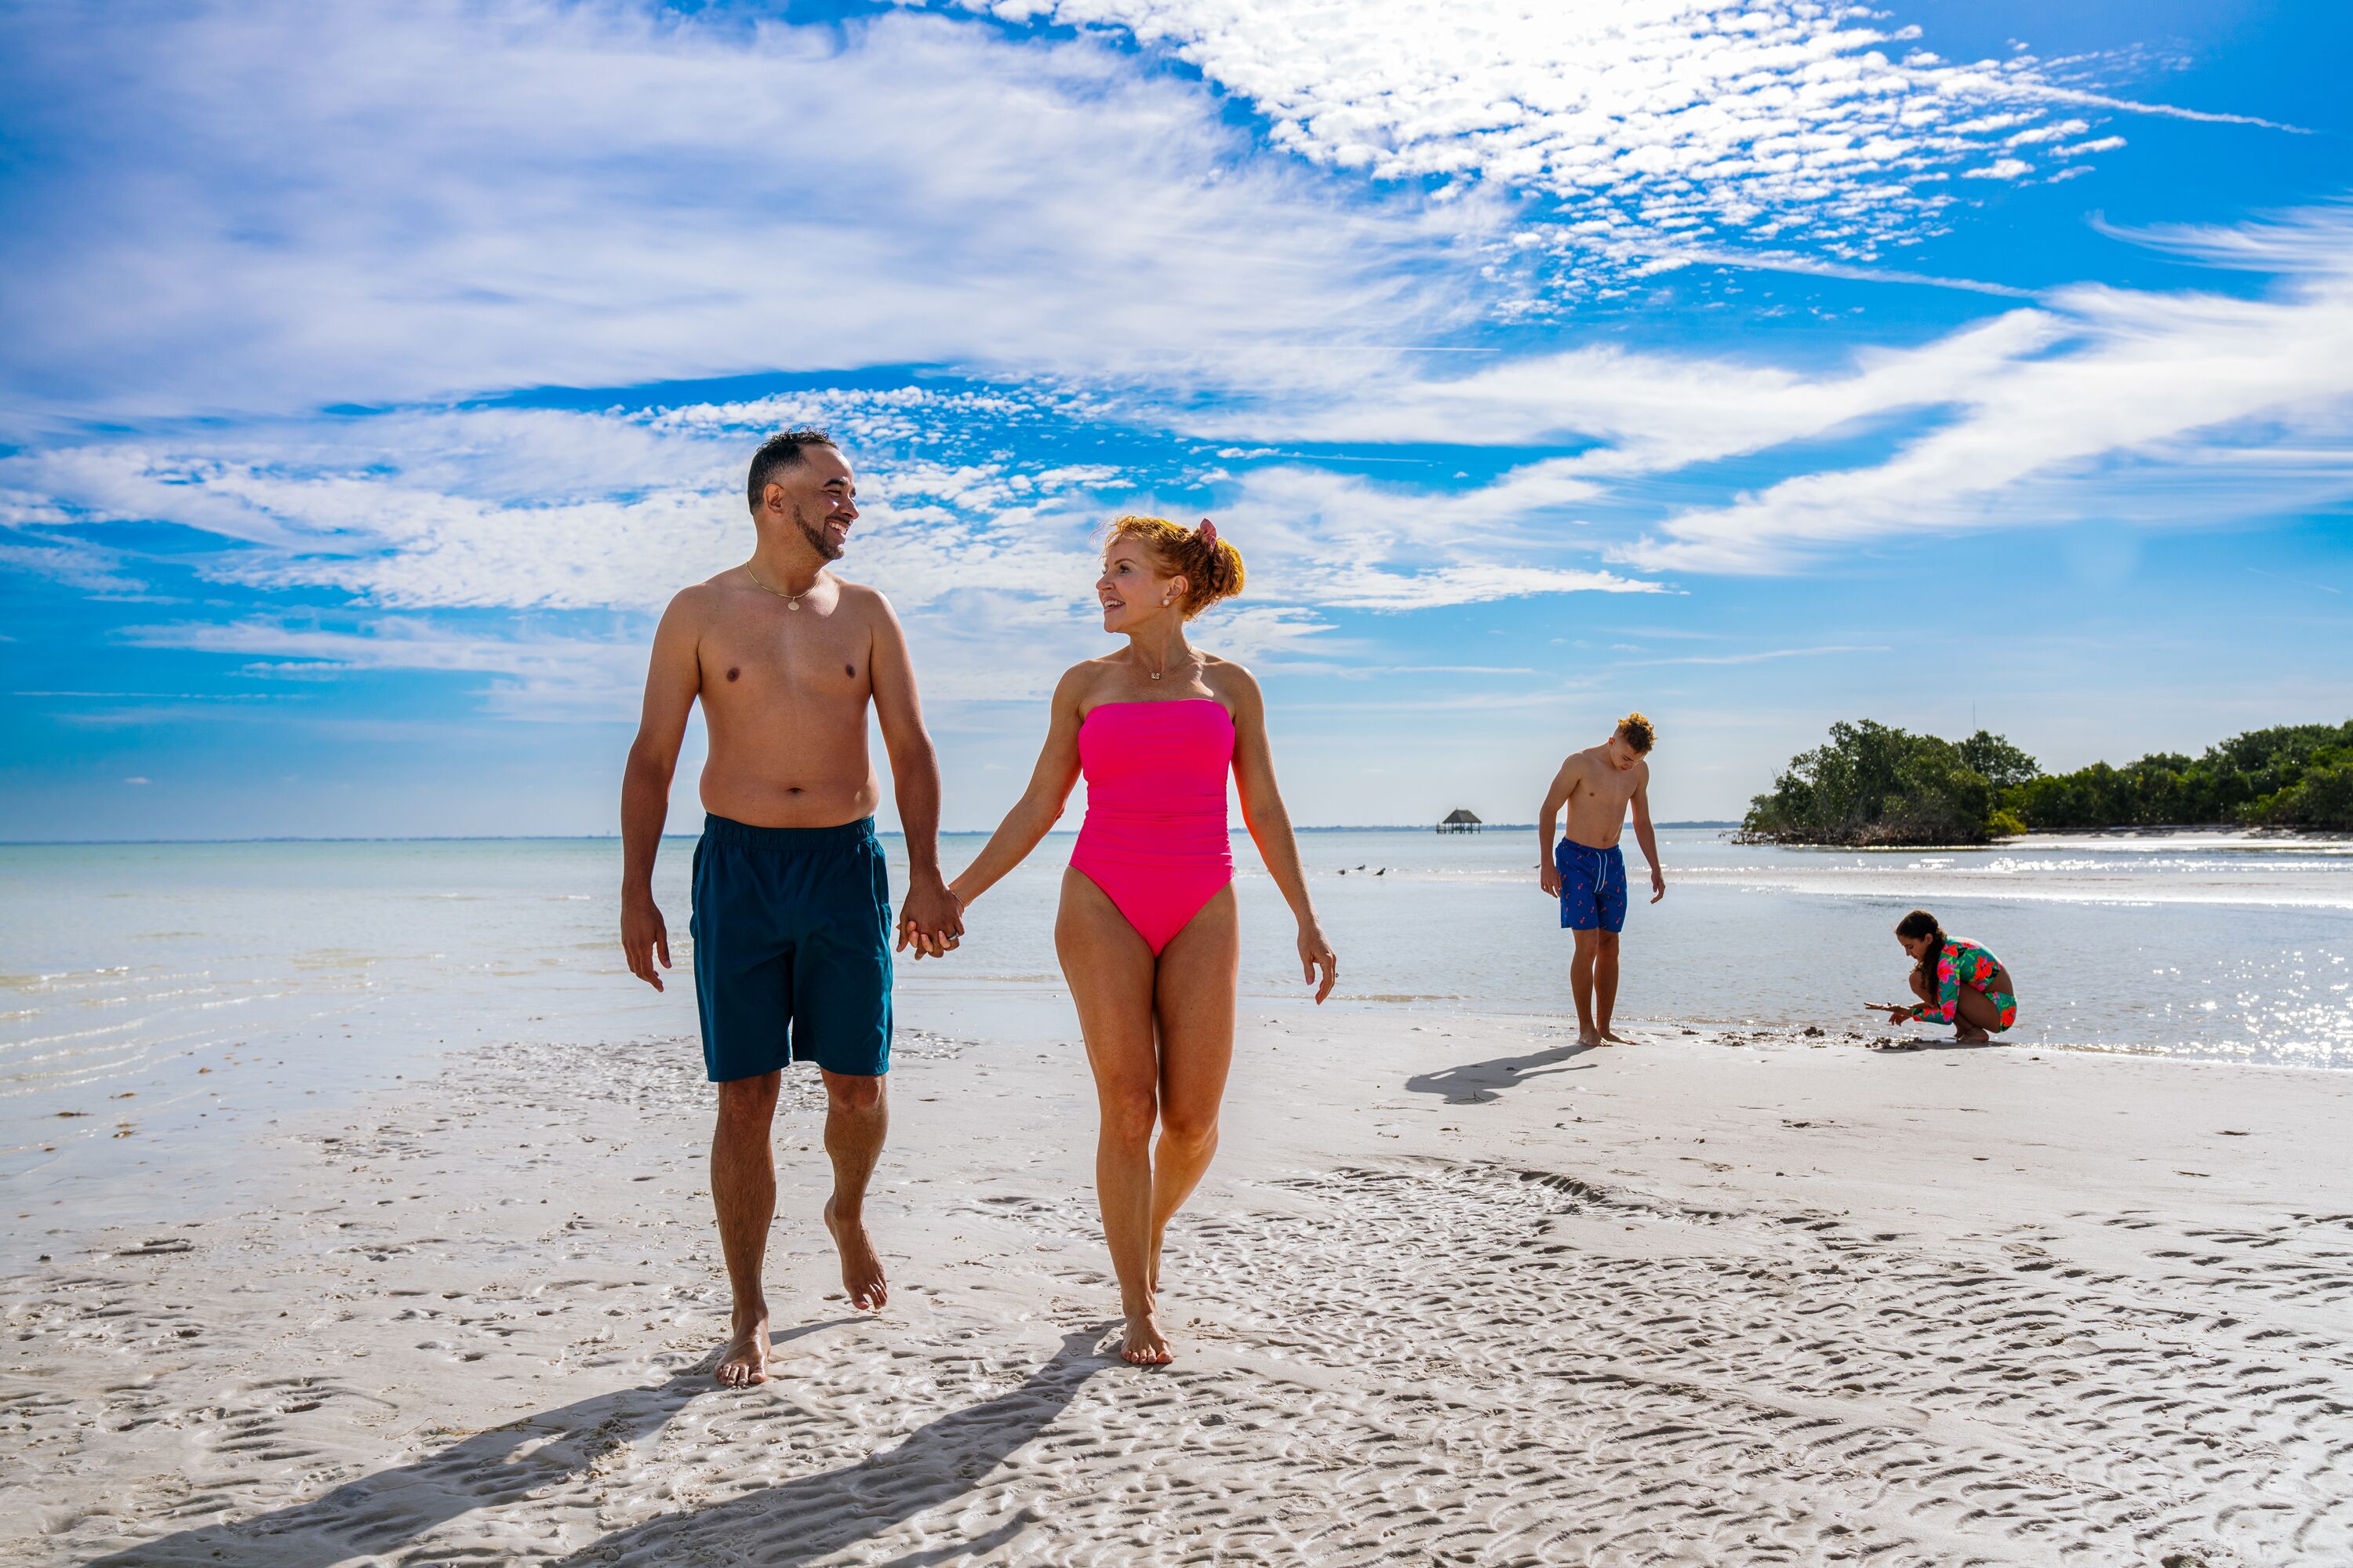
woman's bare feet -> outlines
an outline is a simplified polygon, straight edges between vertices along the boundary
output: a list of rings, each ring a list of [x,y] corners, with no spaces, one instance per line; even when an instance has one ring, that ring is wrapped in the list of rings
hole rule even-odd
[[[862,1216],[843,1217],[837,1213],[836,1200],[828,1199],[824,1209],[824,1222],[835,1240],[841,1263],[844,1287],[853,1308],[880,1311],[887,1303],[888,1286],[883,1267],[862,1223]]]
[[[1963,1043],[1978,1044],[1988,1043],[1990,1037],[1986,1030],[1971,1025],[1963,1024],[1957,1029],[1956,1040]]]
[[[731,1338],[713,1373],[716,1382],[726,1387],[745,1387],[766,1382],[768,1377],[769,1330],[765,1307],[764,1303],[734,1312]]]
[[[1166,1365],[1173,1361],[1173,1350],[1157,1322],[1155,1308],[1148,1307],[1126,1315],[1120,1354],[1129,1363],[1143,1366]]]
[[[1581,1029],[1578,1035],[1579,1046],[1597,1047],[1607,1044],[1599,1032],[1589,1029]]]
[[[1601,1043],[1612,1044],[1630,1044],[1634,1043],[1617,1033],[1612,1029],[1605,1028],[1600,1031]]]
[[[1147,1255],[1145,1288],[1149,1296],[1156,1305],[1161,1270],[1161,1264],[1166,1228],[1165,1224],[1155,1230],[1151,1237]]]

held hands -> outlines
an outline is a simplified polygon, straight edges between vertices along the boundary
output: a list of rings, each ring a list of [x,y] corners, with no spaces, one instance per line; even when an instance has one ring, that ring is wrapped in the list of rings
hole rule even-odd
[[[655,965],[657,956],[661,969],[671,967],[664,919],[649,895],[636,896],[624,895],[621,923],[621,939],[628,971],[660,992],[666,988]]]
[[[913,944],[916,961],[924,957],[943,957],[958,947],[964,931],[960,901],[935,873],[913,882],[899,919],[897,950],[903,952]]]
[[[1303,923],[1299,929],[1298,950],[1303,961],[1303,980],[1316,986],[1314,1001],[1319,1005],[1330,995],[1336,982],[1336,957],[1318,927],[1311,923]],[[1322,979],[1317,984],[1319,968]]]

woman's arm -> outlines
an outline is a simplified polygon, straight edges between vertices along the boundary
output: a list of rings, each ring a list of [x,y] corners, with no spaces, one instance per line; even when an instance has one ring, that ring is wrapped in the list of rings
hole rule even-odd
[[[1064,673],[1051,700],[1049,732],[1028,787],[974,861],[948,887],[960,908],[970,905],[997,882],[1020,863],[1058,821],[1079,775],[1078,734],[1081,723],[1080,700],[1088,682],[1082,665]]]
[[[1936,1004],[1921,1003],[1915,1014],[1923,1022],[1954,1022],[1957,1017],[1958,966],[1947,953],[1939,953],[1937,960],[1938,1001]]]
[[[1218,688],[1231,705],[1236,732],[1233,771],[1245,824],[1261,855],[1299,924],[1298,946],[1304,977],[1317,987],[1314,999],[1319,1004],[1329,996],[1336,981],[1336,958],[1322,933],[1309,896],[1291,821],[1277,787],[1265,726],[1262,696],[1254,679],[1239,665],[1221,665]]]

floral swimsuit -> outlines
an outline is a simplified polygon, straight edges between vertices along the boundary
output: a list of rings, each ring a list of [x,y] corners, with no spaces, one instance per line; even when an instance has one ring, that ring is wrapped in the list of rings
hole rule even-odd
[[[1980,947],[1966,941],[1948,940],[1941,950],[1936,965],[1938,1001],[1935,1003],[1918,1003],[1911,1011],[1911,1016],[1923,1022],[1958,1022],[1957,1001],[1960,988],[1966,985],[1983,992],[1998,1010],[1998,1018],[1989,1028],[1993,1033],[2008,1030],[2016,1021],[2017,1002],[2012,991],[1989,990],[1989,984],[2002,969],[1998,959]]]

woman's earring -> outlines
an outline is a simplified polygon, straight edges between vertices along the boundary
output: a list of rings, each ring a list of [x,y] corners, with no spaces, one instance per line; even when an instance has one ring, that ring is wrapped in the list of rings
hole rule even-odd
[[[1165,596],[1160,604],[1164,608],[1168,607],[1173,601],[1173,596]]]

